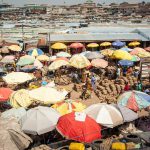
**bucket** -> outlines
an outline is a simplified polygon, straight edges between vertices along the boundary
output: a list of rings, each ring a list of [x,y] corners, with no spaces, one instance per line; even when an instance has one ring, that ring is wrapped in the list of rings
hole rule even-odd
[[[114,150],[126,150],[126,146],[125,143],[119,142],[114,142],[113,144],[112,142],[112,146],[111,149]]]
[[[85,148],[84,144],[80,143],[71,143],[69,147],[69,150],[85,150]]]

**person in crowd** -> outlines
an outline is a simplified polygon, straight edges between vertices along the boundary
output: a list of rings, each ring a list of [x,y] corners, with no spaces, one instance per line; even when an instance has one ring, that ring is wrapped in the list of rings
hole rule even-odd
[[[123,67],[123,76],[126,76],[127,70],[127,68],[125,67]]]
[[[130,90],[130,86],[128,82],[126,82],[124,89],[124,91],[129,91]]]
[[[133,74],[135,78],[137,78],[138,80],[139,75],[139,71],[136,69]]]
[[[127,74],[130,75],[133,73],[132,67],[129,67],[127,70]]]
[[[93,74],[91,78],[92,89],[95,91],[96,89],[96,79]]]
[[[118,66],[116,73],[118,79],[121,75],[121,68]]]

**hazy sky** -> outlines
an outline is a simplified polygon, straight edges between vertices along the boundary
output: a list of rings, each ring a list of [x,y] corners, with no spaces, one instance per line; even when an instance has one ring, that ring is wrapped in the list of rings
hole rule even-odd
[[[69,5],[71,4],[75,4],[87,2],[85,1],[87,0],[0,0],[0,3],[4,2],[5,3],[14,4],[18,6],[21,6],[25,4],[31,4],[35,3],[40,4],[50,4],[48,5],[53,4],[64,4],[64,1],[66,2],[65,3]],[[120,3],[124,1],[131,2],[129,3],[134,3],[144,1],[142,0],[92,0],[97,3],[102,3],[100,4],[105,3],[106,3],[106,4],[114,2],[115,3]],[[143,0],[146,2],[150,2],[150,0]]]

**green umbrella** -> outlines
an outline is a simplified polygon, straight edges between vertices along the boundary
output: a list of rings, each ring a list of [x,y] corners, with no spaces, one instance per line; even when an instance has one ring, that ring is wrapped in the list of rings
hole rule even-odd
[[[134,55],[133,54],[131,61],[135,62],[140,61],[140,58],[138,56]]]
[[[17,63],[17,65],[21,66],[30,65],[34,63],[35,59],[34,57],[27,55],[22,57],[21,57]]]

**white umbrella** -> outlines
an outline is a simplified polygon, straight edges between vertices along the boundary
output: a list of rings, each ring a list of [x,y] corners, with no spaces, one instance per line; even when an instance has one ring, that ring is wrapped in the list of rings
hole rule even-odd
[[[8,84],[17,84],[24,83],[25,82],[33,79],[33,76],[29,75],[28,73],[20,72],[13,72],[11,73],[10,73],[3,77],[3,80]]]
[[[68,58],[72,56],[69,54],[70,53],[65,52],[60,52],[55,55],[58,57],[65,57]]]
[[[21,129],[26,133],[36,135],[38,134],[39,135],[46,133],[53,130],[57,124],[58,118],[59,120],[60,115],[57,111],[50,107],[47,107],[39,106],[37,107],[36,107],[27,111],[27,113],[20,119]]]
[[[66,96],[68,92],[64,90],[62,91],[57,91],[56,89],[48,87],[39,87],[41,88],[34,89],[30,91],[29,92],[30,97],[36,100],[38,100],[44,103],[45,104],[54,104],[65,99],[65,95]]]
[[[123,123],[123,118],[119,110],[116,108],[114,106],[103,103],[98,103],[100,104],[94,104],[90,106],[86,109],[85,108],[85,113],[87,114],[95,120],[96,120],[96,122],[101,124],[102,125],[107,127],[112,128]]]

